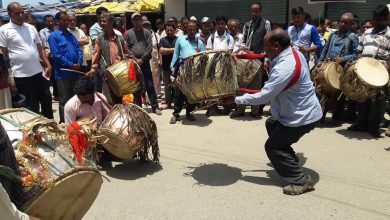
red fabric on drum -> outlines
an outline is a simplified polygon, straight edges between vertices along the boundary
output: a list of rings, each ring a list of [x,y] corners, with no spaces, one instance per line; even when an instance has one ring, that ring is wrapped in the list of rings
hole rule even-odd
[[[72,124],[67,127],[67,130],[69,142],[71,144],[72,148],[77,160],[80,164],[81,165],[83,165],[83,156],[85,151],[87,147],[88,138],[83,134],[80,132],[82,129],[80,125],[76,122],[73,122]]]
[[[136,81],[137,79],[136,70],[135,65],[133,60],[130,60],[129,63],[128,75],[128,79],[131,81]]]

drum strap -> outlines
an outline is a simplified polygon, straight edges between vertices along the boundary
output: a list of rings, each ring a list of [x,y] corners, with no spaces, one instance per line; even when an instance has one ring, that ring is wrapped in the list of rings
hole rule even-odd
[[[299,79],[301,75],[302,64],[298,54],[293,48],[292,51],[296,64],[294,72],[292,78],[288,84],[283,90],[284,91],[290,88],[296,84]],[[259,92],[262,90],[254,90],[242,88],[241,89],[240,87],[239,92],[244,93],[254,94]]]
[[[302,65],[301,61],[297,52],[293,49],[292,52],[294,56],[296,63],[294,74],[291,80],[287,86],[285,87],[283,91],[284,91],[290,88],[296,84],[300,77],[301,73],[301,69]]]

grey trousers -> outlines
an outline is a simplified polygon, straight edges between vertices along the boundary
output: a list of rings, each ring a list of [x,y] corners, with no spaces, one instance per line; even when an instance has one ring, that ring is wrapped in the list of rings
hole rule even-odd
[[[274,168],[281,177],[291,184],[295,184],[300,185],[305,184],[306,176],[302,168],[296,158],[295,152],[291,146],[293,144],[297,142],[301,137],[315,128],[316,122],[310,124],[297,127],[288,127],[283,125],[279,122],[271,117],[266,120],[266,127],[269,138],[267,140],[265,144],[265,150]]]

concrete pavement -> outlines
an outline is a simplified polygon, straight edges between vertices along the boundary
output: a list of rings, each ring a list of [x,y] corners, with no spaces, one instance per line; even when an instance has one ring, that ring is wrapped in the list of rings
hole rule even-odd
[[[339,127],[321,126],[305,136],[294,147],[306,169],[316,181],[315,191],[296,197],[283,195],[281,186],[286,185],[278,176],[270,165],[263,147],[267,137],[264,125],[266,117],[258,120],[249,117],[233,120],[226,116],[205,117],[203,112],[198,112],[194,115],[198,120],[194,122],[182,121],[174,125],[169,124],[172,111],[168,110],[161,116],[151,115],[157,123],[161,155],[161,164],[143,164],[133,161],[129,161],[122,163],[114,162],[112,167],[101,172],[106,177],[99,195],[84,219],[89,220],[112,219],[390,219],[390,152],[383,149],[390,146],[389,138],[372,139],[369,135],[361,133],[351,133],[346,131],[348,123]]]

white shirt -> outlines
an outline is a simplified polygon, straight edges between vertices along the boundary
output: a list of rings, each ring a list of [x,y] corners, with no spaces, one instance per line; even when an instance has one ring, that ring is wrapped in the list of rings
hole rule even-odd
[[[39,53],[36,45],[41,43],[39,35],[35,27],[29,24],[24,23],[20,26],[10,21],[10,22],[0,27],[0,46],[8,49],[11,67],[12,72],[14,77],[19,78],[26,77],[30,77],[37,74],[43,71],[40,61]]]
[[[206,47],[207,49],[220,50],[233,50],[234,46],[234,41],[233,37],[229,35],[229,41],[227,40],[227,36],[226,32],[221,36],[220,37],[216,31],[215,33],[210,36],[207,41],[207,45]],[[214,41],[212,44],[212,37],[214,34]]]
[[[75,27],[75,30],[68,29],[70,33],[72,33],[75,37],[77,40],[78,41],[83,38],[87,38],[87,37],[84,32],[85,31],[83,31],[77,27]],[[85,58],[83,56],[83,64],[81,65],[86,66],[87,66],[87,63]],[[81,46],[80,44],[81,49],[83,52],[84,55],[84,46]]]
[[[237,33],[235,37],[234,35],[234,44],[233,53],[239,53],[240,51],[241,46],[243,45],[244,35],[241,33]]]
[[[18,210],[12,202],[11,202],[9,197],[3,186],[2,186],[0,182],[0,207],[1,219],[8,220],[29,220],[29,216],[26,214]]]

